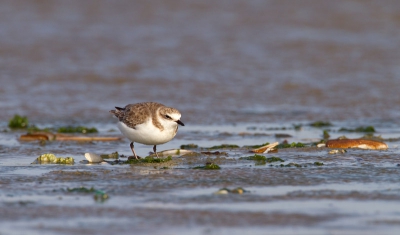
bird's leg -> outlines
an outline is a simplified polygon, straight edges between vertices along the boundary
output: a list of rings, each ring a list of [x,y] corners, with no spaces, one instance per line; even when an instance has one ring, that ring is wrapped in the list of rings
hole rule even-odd
[[[134,145],[132,141],[130,144],[130,147],[132,151],[135,158],[136,159],[138,159],[138,157],[135,152],[134,149]]]
[[[154,145],[153,150],[155,154],[157,157],[158,158],[159,157],[156,151],[156,145]]]

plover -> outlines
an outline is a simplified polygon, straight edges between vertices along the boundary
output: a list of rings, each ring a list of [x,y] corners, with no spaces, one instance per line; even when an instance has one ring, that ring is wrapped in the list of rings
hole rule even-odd
[[[162,104],[154,102],[143,102],[145,103],[129,104],[122,108],[118,107],[114,110],[110,110],[119,120],[118,127],[122,134],[131,141],[130,146],[133,154],[136,159],[139,159],[134,150],[134,142],[135,142],[147,145],[154,145],[153,150],[157,157],[158,157],[156,150],[156,145],[164,144],[174,138],[178,130],[178,124],[184,127],[184,123],[180,121],[181,114],[176,108],[167,107]]]

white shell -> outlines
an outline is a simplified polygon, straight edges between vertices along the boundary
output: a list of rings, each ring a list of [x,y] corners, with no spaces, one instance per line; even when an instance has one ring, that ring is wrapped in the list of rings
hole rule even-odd
[[[221,195],[229,194],[228,190],[224,189],[221,189],[214,193],[215,194],[221,194],[219,195],[223,194]]]
[[[330,154],[338,154],[339,152],[339,150],[335,149],[334,150],[330,150],[329,153]]]
[[[98,163],[103,162],[103,159],[98,155],[94,153],[85,153],[85,158],[91,163]]]

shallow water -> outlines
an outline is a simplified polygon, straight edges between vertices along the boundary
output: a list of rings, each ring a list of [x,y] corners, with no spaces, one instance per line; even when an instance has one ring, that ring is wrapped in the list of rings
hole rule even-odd
[[[0,234],[130,234],[134,231],[140,234],[263,234],[267,231],[273,234],[397,234],[400,229],[399,147],[400,141],[399,103],[400,25],[400,2],[396,1],[226,1],[183,1],[120,1],[113,3],[106,1],[17,1],[3,2],[0,11],[0,206]],[[223,144],[252,145],[278,141],[301,142],[308,144],[306,148],[283,149],[276,153],[265,155],[280,157],[287,163],[298,163],[308,167],[280,167],[278,163],[260,165],[238,158],[251,155],[246,148],[218,150],[228,154],[219,156],[201,154],[175,158],[170,164],[135,166],[100,164],[81,164],[85,152],[130,154],[129,141],[79,143],[75,142],[21,142],[17,139],[25,131],[9,131],[7,121],[15,114],[28,115],[30,123],[42,128],[70,125],[83,125],[98,128],[99,135],[119,136],[114,117],[107,112],[115,107],[143,101],[157,101],[179,109],[185,124],[171,142],[158,146],[158,150],[175,149],[184,144],[195,143],[201,147],[196,152],[206,151],[207,147]],[[353,149],[343,154],[328,154],[329,149],[310,146],[321,139],[323,130],[328,129],[331,139],[345,135],[350,138],[361,138],[365,133],[338,132],[341,127],[353,128],[372,125],[389,146],[389,150],[379,151]],[[75,165],[31,165],[37,156],[49,152],[62,156],[73,156]],[[91,194],[65,192],[67,188],[82,187],[104,190],[110,198],[103,202],[96,202]],[[214,195],[222,187],[242,187],[250,192],[242,194]],[[191,168],[213,161],[222,167],[220,171],[204,171]],[[140,156],[146,156],[153,147],[136,144],[135,149]],[[312,121],[330,121],[334,126],[321,128],[308,126]],[[324,166],[313,166],[313,162],[323,162]]]

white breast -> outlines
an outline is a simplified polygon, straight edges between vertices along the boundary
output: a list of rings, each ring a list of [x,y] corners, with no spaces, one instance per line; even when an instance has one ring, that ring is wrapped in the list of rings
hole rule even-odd
[[[151,119],[142,124],[136,125],[134,129],[129,127],[122,122],[118,122],[118,127],[122,134],[126,137],[133,142],[135,142],[147,145],[156,145],[163,144],[171,140],[176,134],[177,123],[174,127],[170,125],[164,125],[164,130],[162,131],[153,125]]]

